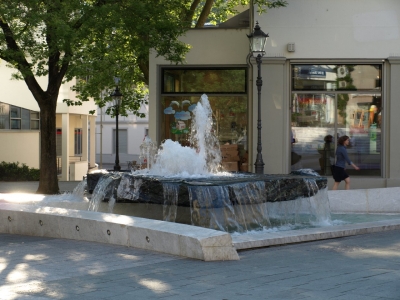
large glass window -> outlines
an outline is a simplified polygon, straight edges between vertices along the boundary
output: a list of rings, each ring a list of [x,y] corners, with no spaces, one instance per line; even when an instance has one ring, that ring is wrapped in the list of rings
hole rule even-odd
[[[292,110],[291,114],[292,136],[292,154],[291,158],[292,170],[307,168],[313,169],[323,175],[331,175],[330,166],[335,163],[336,142],[338,137],[345,135],[350,136],[350,144],[347,150],[352,161],[361,168],[359,172],[349,167],[348,172],[353,175],[372,176],[380,176],[382,164],[382,107],[381,84],[381,65],[292,65]]]
[[[170,139],[178,142],[185,146],[191,146],[189,141],[191,129],[192,110],[199,101],[203,93],[207,94],[213,114],[214,131],[221,144],[235,144],[234,152],[237,148],[237,155],[233,156],[235,161],[231,170],[245,170],[247,156],[248,102],[246,83],[247,68],[243,67],[230,67],[226,68],[211,69],[201,68],[196,69],[190,68],[166,68],[162,69],[162,82],[160,118],[160,134],[161,142],[166,139]],[[239,165],[239,162],[245,165]]]
[[[201,68],[197,69],[192,69],[187,68],[183,69],[163,69],[162,86],[162,93],[246,93],[246,68],[206,69]]]

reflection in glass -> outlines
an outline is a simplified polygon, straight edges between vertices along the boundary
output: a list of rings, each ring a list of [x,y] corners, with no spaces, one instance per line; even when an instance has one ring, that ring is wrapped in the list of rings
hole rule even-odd
[[[22,129],[26,129],[29,130],[30,128],[30,111],[26,109],[21,108],[21,117],[22,125]]]
[[[382,103],[381,96],[376,94],[302,94],[292,93],[292,111],[291,116],[293,141],[292,146],[292,170],[304,168],[314,169],[322,175],[331,175],[330,166],[334,162],[337,138],[343,135],[350,136],[350,144],[347,150],[350,158],[360,168],[360,172],[348,169],[349,174],[362,175],[381,176],[381,145]]]
[[[11,119],[11,129],[21,129],[21,120],[19,119]]]
[[[213,120],[215,133],[221,144],[229,143],[242,145],[245,150],[247,150],[247,96],[210,96],[208,97],[213,113]],[[193,110],[200,99],[199,96],[163,96],[161,100],[162,109],[161,120],[161,140],[170,139],[174,141],[178,141],[185,146],[189,146],[189,140],[191,129],[191,122]]]
[[[381,90],[381,65],[328,65],[292,65],[292,90],[301,91],[323,91],[346,90],[352,91],[373,90]]]
[[[20,108],[15,106],[11,106],[10,114],[11,118],[20,118]]]
[[[189,68],[181,69],[167,69],[163,69],[163,88],[162,93],[240,93],[246,93],[246,68],[207,69],[187,69]]]
[[[10,120],[9,111],[10,107],[9,105],[4,103],[0,103],[0,129],[10,129]]]
[[[335,143],[335,111],[335,94],[302,94],[292,93],[292,112],[291,116],[292,132],[293,137],[292,142],[292,170],[303,168],[308,168],[313,169],[324,175],[331,175],[330,166],[334,163]]]
[[[347,99],[346,104],[340,112],[338,109],[338,132],[350,136],[350,145],[347,150],[350,158],[361,170],[356,173],[360,175],[370,175],[381,176],[381,141],[382,133],[381,129],[382,119],[382,113],[381,96],[373,94],[351,94],[345,95],[339,94],[337,98]],[[350,173],[356,172],[349,169]]]

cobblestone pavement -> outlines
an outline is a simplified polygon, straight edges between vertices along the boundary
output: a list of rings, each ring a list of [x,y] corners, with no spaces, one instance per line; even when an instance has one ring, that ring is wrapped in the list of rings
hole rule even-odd
[[[270,299],[328,299],[345,300],[400,299],[400,231],[392,231],[328,240],[257,249],[239,252],[240,261],[205,262],[114,245],[68,240],[0,234],[0,299],[114,299]]]

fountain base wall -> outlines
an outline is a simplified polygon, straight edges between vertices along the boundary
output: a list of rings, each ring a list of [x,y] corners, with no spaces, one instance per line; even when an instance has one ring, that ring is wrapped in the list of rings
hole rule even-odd
[[[18,234],[34,236],[71,239],[112,244],[138,248],[207,261],[226,260],[238,260],[239,257],[236,250],[233,246],[230,234],[224,232],[181,224],[113,214],[84,211],[47,207],[39,207],[28,205],[0,203],[0,233]]]
[[[87,180],[88,190],[93,190],[90,210],[105,209],[101,202],[108,199],[110,204],[108,211],[118,213],[192,225],[229,232],[244,232],[269,228],[277,223],[282,224],[282,219],[286,222],[303,222],[305,216],[298,217],[303,214],[308,215],[306,222],[318,222],[330,219],[329,205],[326,191],[327,178],[311,174],[275,175],[237,174],[230,176],[218,176],[181,178],[173,177],[148,176],[118,172],[89,176]],[[120,203],[114,207],[115,202]],[[123,202],[124,208],[120,207]]]

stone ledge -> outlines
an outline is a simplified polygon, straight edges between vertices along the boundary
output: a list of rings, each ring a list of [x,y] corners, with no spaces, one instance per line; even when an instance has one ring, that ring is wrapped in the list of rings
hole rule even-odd
[[[354,224],[332,226],[319,228],[314,228],[298,230],[284,231],[279,232],[257,233],[251,235],[241,236],[233,236],[233,244],[237,250],[241,250],[255,248],[295,243],[311,241],[327,239],[350,236],[384,231],[389,230],[396,230],[400,229],[400,219],[395,219],[391,220],[387,220]]]
[[[233,246],[230,234],[214,230],[182,224],[104,213],[74,210],[69,209],[4,203],[0,203],[0,232],[5,233],[82,240],[120,245],[138,248],[207,261],[224,260],[238,260],[239,256]]]
[[[348,190],[344,190],[328,191],[329,202],[331,211],[333,213],[400,213],[400,187],[393,187],[389,188],[362,189]]]

